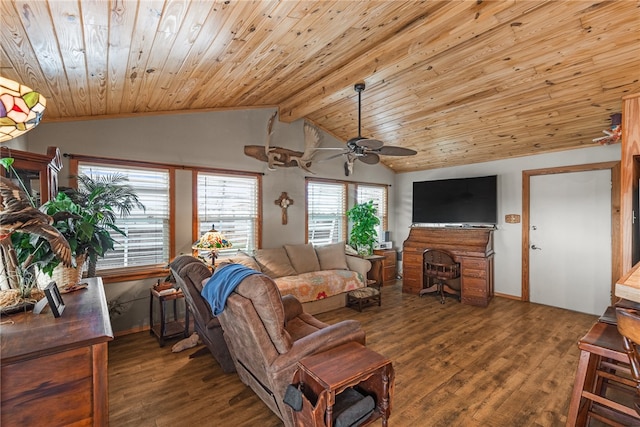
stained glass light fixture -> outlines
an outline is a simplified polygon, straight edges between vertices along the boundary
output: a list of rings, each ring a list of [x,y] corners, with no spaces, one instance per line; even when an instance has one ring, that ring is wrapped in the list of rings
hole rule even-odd
[[[232,248],[232,244],[226,238],[222,233],[216,230],[214,225],[212,225],[211,229],[205,233],[204,233],[202,237],[192,245],[192,250],[208,252],[210,263],[213,265],[220,249]]]
[[[28,87],[6,78],[0,76],[0,142],[4,142],[19,136],[30,130],[39,124],[46,106],[46,100],[44,96]]]

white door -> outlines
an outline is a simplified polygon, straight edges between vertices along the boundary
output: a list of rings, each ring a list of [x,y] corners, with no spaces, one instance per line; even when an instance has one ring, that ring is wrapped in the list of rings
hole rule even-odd
[[[529,250],[530,270],[530,301],[600,316],[610,304],[611,280],[611,175],[610,170],[591,171],[532,176],[530,183],[530,246]]]

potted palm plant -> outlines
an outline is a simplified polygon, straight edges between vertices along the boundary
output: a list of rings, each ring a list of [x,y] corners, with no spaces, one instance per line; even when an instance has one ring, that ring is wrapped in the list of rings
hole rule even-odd
[[[72,201],[83,209],[85,218],[89,224],[86,229],[87,234],[91,234],[91,238],[88,242],[84,242],[81,246],[87,256],[88,265],[87,276],[91,278],[95,276],[98,257],[103,257],[107,251],[113,249],[115,241],[111,236],[110,229],[123,236],[127,234],[116,226],[116,220],[118,216],[124,218],[130,215],[132,210],[136,208],[145,210],[145,206],[140,202],[136,190],[128,183],[128,179],[124,174],[116,173],[114,174],[95,178],[89,175],[81,174],[76,177],[78,182],[78,189],[68,189],[64,192]]]
[[[376,215],[376,210],[371,199],[369,202],[357,204],[347,211],[347,216],[352,223],[349,242],[351,246],[355,247],[359,254],[365,256],[371,255],[377,239],[377,234],[376,227],[380,222]]]

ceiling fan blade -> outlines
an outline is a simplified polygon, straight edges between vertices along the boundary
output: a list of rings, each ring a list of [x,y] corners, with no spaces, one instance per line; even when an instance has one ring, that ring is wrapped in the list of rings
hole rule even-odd
[[[402,147],[390,146],[384,146],[377,150],[376,149],[376,153],[381,155],[396,156],[408,156],[417,154],[418,153],[414,150]]]
[[[378,163],[380,161],[380,157],[377,154],[368,152],[361,156],[359,156],[356,158],[367,164],[373,165]]]
[[[317,159],[313,161],[319,162],[323,162],[331,160],[347,154],[348,153],[344,152],[342,153],[338,153],[322,159]]]
[[[365,138],[357,141],[356,144],[360,147],[361,147],[373,150],[377,150],[383,147],[383,142],[375,139],[371,139]]]

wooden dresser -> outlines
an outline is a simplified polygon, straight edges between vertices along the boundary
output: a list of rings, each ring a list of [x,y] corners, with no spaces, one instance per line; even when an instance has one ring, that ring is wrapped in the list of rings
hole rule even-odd
[[[384,256],[384,260],[382,262],[382,285],[390,285],[395,283],[397,275],[397,252],[393,249],[377,249],[372,252],[376,255]]]
[[[89,284],[87,289],[61,295],[66,305],[61,317],[54,318],[48,305],[39,316],[29,312],[3,316],[0,332],[0,379],[2,386],[0,393],[0,424],[4,426],[45,426],[83,425],[108,426],[107,347],[113,336],[102,282],[100,278],[85,279]]]
[[[462,303],[480,306],[487,306],[494,293],[493,229],[487,228],[444,228],[412,227],[409,236],[403,246],[403,292],[417,294],[422,290],[424,285],[423,262],[423,252],[428,249],[439,249],[449,251],[460,265],[461,275],[460,282]]]

